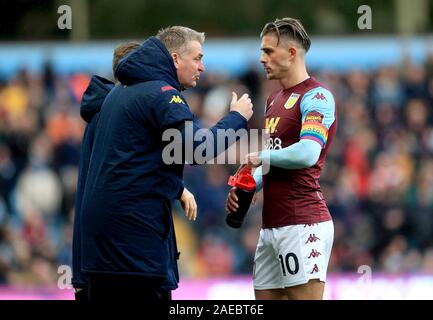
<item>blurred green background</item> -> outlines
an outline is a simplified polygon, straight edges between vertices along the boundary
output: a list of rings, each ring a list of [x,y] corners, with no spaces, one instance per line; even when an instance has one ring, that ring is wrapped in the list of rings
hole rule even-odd
[[[153,34],[162,26],[179,24],[206,31],[208,36],[217,37],[256,36],[265,22],[274,17],[293,16],[302,17],[303,23],[311,35],[382,34],[399,33],[408,34],[422,34],[433,30],[433,2],[429,0],[387,0],[381,1],[365,0],[359,1],[331,0],[323,1],[305,0],[301,1],[293,0],[185,0],[181,1],[163,0],[129,0],[125,1],[111,0],[39,0],[35,1],[23,0],[2,0],[0,16],[0,40],[57,40],[64,39],[89,40],[131,37],[145,37]],[[56,23],[59,16],[56,9],[63,4],[70,5],[73,13],[73,27],[71,31],[58,29]],[[357,11],[360,5],[370,5],[373,13],[373,30],[359,30],[356,24],[360,15]]]

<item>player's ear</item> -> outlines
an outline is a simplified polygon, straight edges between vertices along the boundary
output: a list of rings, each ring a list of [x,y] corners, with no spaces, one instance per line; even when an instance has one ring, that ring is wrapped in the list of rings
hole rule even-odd
[[[177,70],[179,67],[179,55],[176,53],[172,53],[171,55],[175,66]]]
[[[290,46],[288,50],[290,54],[290,57],[293,58],[296,56],[297,52],[297,48],[293,46]]]

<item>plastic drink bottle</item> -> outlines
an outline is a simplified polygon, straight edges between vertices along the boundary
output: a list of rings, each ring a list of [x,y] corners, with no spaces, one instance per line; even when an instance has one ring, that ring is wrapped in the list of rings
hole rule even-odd
[[[230,227],[236,228],[240,228],[247,213],[253,198],[255,191],[256,187],[256,183],[252,175],[251,168],[249,167],[241,167],[238,171],[234,176],[230,176],[228,183],[231,187],[236,187],[235,193],[238,198],[238,202],[237,202],[239,206],[236,211],[228,214],[227,213],[226,222]]]

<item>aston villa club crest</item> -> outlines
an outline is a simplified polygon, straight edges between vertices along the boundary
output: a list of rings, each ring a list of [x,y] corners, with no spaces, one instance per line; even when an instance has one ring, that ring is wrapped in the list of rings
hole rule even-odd
[[[293,107],[299,98],[300,96],[300,94],[294,93],[292,93],[284,105],[285,110],[286,109],[289,109]]]

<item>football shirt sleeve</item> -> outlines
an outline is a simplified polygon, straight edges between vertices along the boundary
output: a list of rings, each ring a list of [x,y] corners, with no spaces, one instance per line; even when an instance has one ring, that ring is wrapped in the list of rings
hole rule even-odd
[[[300,140],[306,139],[316,141],[323,149],[325,146],[327,141],[329,129],[335,120],[335,102],[333,96],[330,91],[322,87],[317,87],[307,92],[304,96],[300,104],[300,108],[302,116],[302,127],[300,133]]]

